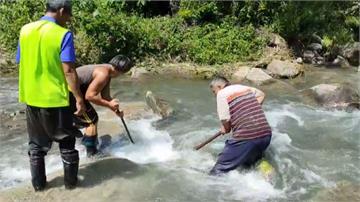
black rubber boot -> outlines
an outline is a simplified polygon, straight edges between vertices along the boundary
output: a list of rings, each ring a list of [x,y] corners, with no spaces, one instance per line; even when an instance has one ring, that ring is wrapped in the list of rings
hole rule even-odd
[[[46,182],[45,165],[44,157],[36,157],[32,156],[31,158],[30,156],[30,167],[32,179],[32,184],[35,191],[40,191],[44,190],[46,186]]]
[[[85,134],[82,139],[82,143],[86,148],[87,157],[91,157],[97,154],[98,152],[97,146],[98,144],[97,135],[93,136],[88,136]]]
[[[62,155],[64,172],[64,184],[66,189],[74,189],[76,186],[78,181],[77,174],[78,176],[79,158],[78,151],[76,150],[72,150],[68,151],[61,151]]]

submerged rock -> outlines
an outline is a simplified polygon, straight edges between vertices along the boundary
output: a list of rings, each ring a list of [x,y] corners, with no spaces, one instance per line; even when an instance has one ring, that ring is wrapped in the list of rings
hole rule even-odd
[[[163,99],[156,96],[150,91],[147,91],[146,93],[145,100],[148,107],[151,108],[154,113],[159,115],[163,118],[166,118],[170,116],[174,111],[172,107],[170,106],[168,102]]]
[[[257,85],[262,85],[270,83],[274,81],[274,79],[270,76],[263,70],[259,68],[252,68],[246,76],[246,79],[253,83]]]
[[[331,84],[322,84],[314,86],[309,89],[304,91],[304,93],[312,98],[315,102],[317,104],[326,108],[335,109],[343,109],[347,110],[360,109],[360,96],[358,90],[349,84],[344,84],[335,83]]]
[[[274,60],[267,66],[267,70],[269,70],[275,77],[284,78],[293,78],[300,74],[301,70],[301,66],[299,64],[293,63],[289,61]]]

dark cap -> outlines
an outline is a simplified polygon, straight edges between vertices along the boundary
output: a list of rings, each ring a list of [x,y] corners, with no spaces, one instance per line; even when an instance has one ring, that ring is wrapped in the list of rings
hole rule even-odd
[[[64,9],[67,13],[71,14],[72,8],[72,4],[71,0],[47,0],[46,5],[46,10],[48,11],[55,12],[62,8],[64,8]]]

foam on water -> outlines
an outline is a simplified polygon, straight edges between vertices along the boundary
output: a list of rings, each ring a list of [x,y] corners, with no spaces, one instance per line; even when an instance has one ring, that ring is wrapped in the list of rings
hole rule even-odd
[[[178,155],[173,149],[173,141],[169,134],[165,131],[160,131],[155,129],[151,124],[151,122],[155,121],[159,118],[155,118],[151,119],[143,119],[129,122],[129,128],[132,135],[136,144],[130,144],[117,146],[116,144],[111,148],[110,153],[114,156],[128,159],[137,163],[144,164],[148,163],[161,162],[176,159]]]
[[[22,155],[16,158],[20,159],[16,162],[12,162],[14,157],[10,158],[2,158],[2,165],[0,165],[1,170],[0,171],[0,189],[4,189],[13,187],[21,183],[29,181],[31,177],[29,165],[29,160],[27,155]],[[45,157],[46,171],[47,175],[55,172],[61,170],[63,166],[61,157],[58,151],[53,154],[49,154]],[[79,145],[76,145],[76,149],[79,150],[80,157],[80,161],[84,161],[86,155],[83,146]],[[55,150],[57,145],[55,143],[52,150]]]

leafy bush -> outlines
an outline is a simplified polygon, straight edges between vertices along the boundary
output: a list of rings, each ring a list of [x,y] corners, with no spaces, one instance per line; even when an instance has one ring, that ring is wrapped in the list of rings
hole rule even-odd
[[[332,2],[256,1],[181,1],[178,15],[170,16],[156,8],[157,3],[144,0],[135,1],[97,0],[86,1],[73,0],[73,20],[69,27],[75,34],[78,63],[83,64],[88,63],[105,62],[117,54],[124,54],[138,60],[150,57],[160,60],[179,60],[199,63],[216,64],[256,59],[261,55],[261,51],[265,44],[265,39],[254,32],[261,27],[267,27],[288,39],[299,39],[306,43],[310,42],[310,36],[315,33],[324,39],[326,48],[332,48],[336,44],[342,44],[358,38],[359,34],[359,5],[355,2]],[[44,14],[44,1],[24,0],[15,1],[0,1],[0,48],[5,51],[15,53],[20,28],[25,24],[38,19]]]

